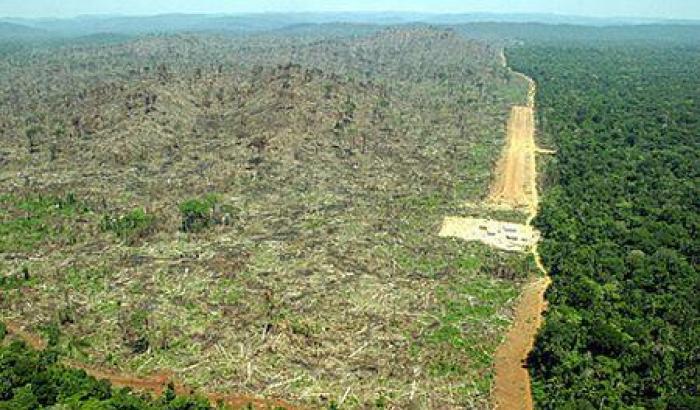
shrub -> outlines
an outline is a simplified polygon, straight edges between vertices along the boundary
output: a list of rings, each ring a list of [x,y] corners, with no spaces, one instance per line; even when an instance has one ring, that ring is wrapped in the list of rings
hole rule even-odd
[[[20,209],[27,211],[36,217],[43,216],[49,214],[61,214],[68,215],[76,213],[84,213],[89,212],[89,208],[84,204],[77,200],[75,194],[71,193],[67,193],[64,197],[42,196],[31,197],[16,201],[16,206]]]
[[[109,215],[105,215],[101,224],[102,231],[110,231],[117,235],[120,239],[131,242],[146,235],[152,231],[152,227],[155,220],[154,216],[148,214],[142,209],[135,209],[128,213],[117,217]]]
[[[182,216],[181,230],[184,232],[194,232],[209,227],[214,221],[213,217],[214,208],[218,201],[217,197],[214,195],[209,195],[201,199],[191,199],[181,204],[179,208]]]
[[[21,274],[13,274],[6,276],[0,276],[0,289],[16,289],[26,285],[30,282],[31,278],[29,272],[28,267],[24,266],[22,269]]]
[[[78,215],[90,212],[89,208],[83,203],[77,200],[74,194],[70,193],[62,197],[36,195],[24,197],[18,197],[10,195],[0,196],[0,215],[3,219],[0,225],[0,253],[31,250],[37,243],[45,241],[74,241],[73,230],[75,222],[71,220]]]

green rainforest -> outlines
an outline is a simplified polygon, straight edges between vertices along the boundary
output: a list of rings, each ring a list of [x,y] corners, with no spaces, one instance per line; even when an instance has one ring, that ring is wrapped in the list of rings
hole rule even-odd
[[[541,252],[554,283],[545,295],[550,305],[529,361],[535,399],[541,408],[640,408],[699,409],[698,384],[700,285],[697,268],[700,260],[700,75],[700,47],[684,45],[669,47],[621,44],[602,46],[564,45],[531,46],[511,49],[508,56],[514,68],[534,78],[538,85],[537,106],[540,139],[556,146],[558,154],[545,171],[548,184],[536,225],[544,232]]]

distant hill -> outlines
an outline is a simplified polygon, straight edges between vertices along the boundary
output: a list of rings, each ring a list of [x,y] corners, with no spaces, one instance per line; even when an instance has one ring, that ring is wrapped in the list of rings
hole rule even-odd
[[[44,30],[36,28],[29,27],[22,25],[13,23],[5,22],[0,21],[0,39],[7,39],[30,38],[41,38],[46,37],[50,34]]]
[[[434,24],[447,24],[484,23],[539,23],[551,25],[571,25],[601,27],[614,26],[647,25],[651,24],[678,25],[696,24],[700,25],[700,21],[639,18],[618,17],[604,18],[569,15],[549,14],[508,14],[486,13],[473,13],[471,14],[445,14],[429,16],[423,20]]]
[[[348,25],[355,28],[362,27],[369,31],[378,26],[393,25],[420,24],[458,26],[464,34],[477,38],[528,38],[545,39],[552,36],[552,26],[557,25],[557,36],[562,35],[578,38],[594,38],[613,34],[636,39],[654,38],[660,31],[662,36],[696,36],[700,21],[658,20],[630,18],[597,18],[544,14],[432,14],[385,12],[381,13],[358,12],[349,13],[278,13],[222,15],[167,14],[152,16],[84,16],[68,19],[0,19],[0,39],[48,39],[54,42],[81,37],[105,34],[116,36],[128,36],[148,34],[200,33],[248,34],[257,32],[288,30],[292,32],[312,31],[319,25],[326,25],[323,30],[328,30],[330,24],[339,25],[337,33],[348,32]],[[647,29],[650,24],[658,28],[653,30]]]
[[[153,33],[202,32],[254,32],[281,29],[287,26],[305,23],[317,23],[317,21],[300,16],[272,15],[256,15],[234,16],[168,14],[164,15],[135,17],[117,16],[86,16],[69,19],[9,20],[9,22],[47,31],[60,35],[72,37],[101,33],[111,33],[133,35]]]
[[[677,43],[697,43],[697,39],[700,38],[700,25],[696,24],[683,25],[677,24],[659,24],[608,26],[584,26],[568,24],[551,25],[539,23],[496,23],[482,22],[456,25],[456,29],[462,34],[470,38],[488,40],[511,40],[534,41],[545,43],[551,41],[561,41],[606,43],[623,41],[630,42],[671,41]]]
[[[546,14],[494,14],[486,13],[464,14],[434,14],[385,12],[381,13],[359,12],[345,13],[278,13],[223,15],[168,14],[152,16],[84,16],[68,19],[0,19],[11,26],[5,30],[14,31],[22,31],[24,35],[30,35],[33,29],[54,35],[74,37],[100,33],[106,33],[136,35],[150,33],[197,32],[224,32],[245,33],[274,30],[307,24],[346,23],[358,24],[391,25],[414,23],[449,25],[458,25],[472,23],[534,23],[601,27],[649,24],[676,25],[700,25],[700,21],[659,20],[632,18],[599,18]]]

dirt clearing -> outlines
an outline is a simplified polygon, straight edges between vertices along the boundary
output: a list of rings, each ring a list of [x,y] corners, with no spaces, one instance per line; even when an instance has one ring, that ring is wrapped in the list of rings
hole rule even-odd
[[[539,238],[539,233],[528,225],[518,224],[493,220],[474,218],[447,217],[444,221],[439,236],[444,237],[454,237],[468,241],[478,241],[502,250],[513,251],[525,251],[536,243]]]

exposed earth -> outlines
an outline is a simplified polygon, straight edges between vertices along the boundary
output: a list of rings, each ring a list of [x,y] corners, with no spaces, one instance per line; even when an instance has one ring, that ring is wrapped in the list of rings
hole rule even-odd
[[[443,226],[439,234],[442,237],[454,237],[468,241],[479,241],[499,249],[510,251],[525,251],[533,246],[539,240],[539,233],[529,225],[511,223],[489,219],[473,218],[449,217],[444,220]]]

